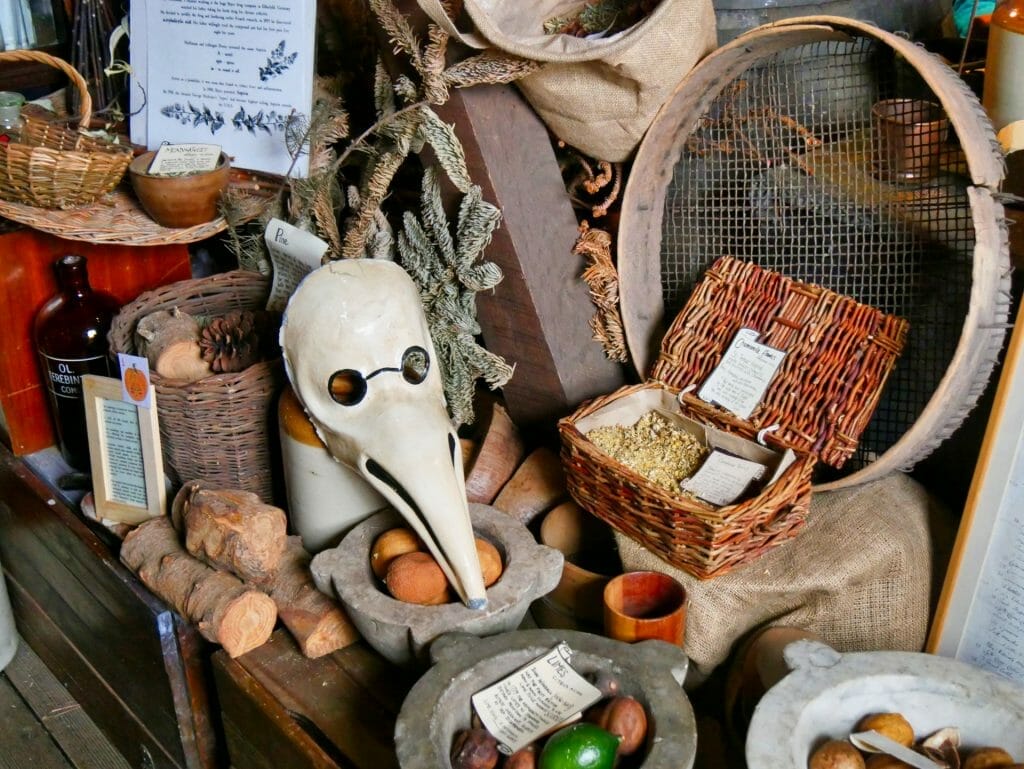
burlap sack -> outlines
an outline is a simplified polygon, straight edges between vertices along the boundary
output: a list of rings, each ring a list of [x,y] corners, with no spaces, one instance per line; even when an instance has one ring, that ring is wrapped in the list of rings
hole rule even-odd
[[[433,21],[468,46],[480,49],[492,47],[513,55],[547,63],[540,70],[516,82],[523,94],[555,135],[586,154],[602,160],[623,161],[632,153],[663,103],[689,70],[715,46],[717,35],[712,0],[662,0],[643,21],[616,35],[594,40],[561,34],[544,34],[544,21],[580,9],[584,0],[463,0],[465,10],[477,33],[463,33],[454,25],[439,0],[416,0]]]
[[[894,473],[875,482],[833,492],[813,494],[807,525],[798,536],[752,562],[720,577],[701,581],[671,566],[627,537],[615,533],[625,570],[650,569],[668,573],[682,582],[689,592],[686,649],[699,674],[706,675],[727,658],[735,643],[754,629],[778,624],[811,630],[839,651],[896,650],[919,651],[925,642],[933,593],[932,575],[933,547],[944,564],[953,528],[949,515],[918,483],[902,473]]]

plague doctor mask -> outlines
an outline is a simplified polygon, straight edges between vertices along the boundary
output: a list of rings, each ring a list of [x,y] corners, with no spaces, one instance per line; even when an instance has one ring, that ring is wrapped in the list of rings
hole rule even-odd
[[[407,521],[438,562],[453,587],[469,608],[485,608],[486,599],[466,497],[460,446],[446,408],[440,371],[417,288],[401,266],[386,260],[352,259],[332,262],[310,273],[299,285],[286,307],[280,337],[287,373],[295,393],[333,457],[363,476]]]

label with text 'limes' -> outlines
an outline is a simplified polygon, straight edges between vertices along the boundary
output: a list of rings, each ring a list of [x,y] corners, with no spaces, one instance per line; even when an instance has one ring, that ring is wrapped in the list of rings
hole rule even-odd
[[[474,694],[471,701],[485,728],[499,741],[499,750],[510,754],[562,724],[601,698],[601,692],[571,666],[572,651],[567,643],[562,643],[545,654],[504,679]]]

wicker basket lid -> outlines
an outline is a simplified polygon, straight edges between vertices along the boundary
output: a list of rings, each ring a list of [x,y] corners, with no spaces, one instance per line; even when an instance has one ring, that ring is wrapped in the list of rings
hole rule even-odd
[[[687,409],[719,427],[751,437],[769,429],[774,439],[790,447],[815,454],[821,461],[838,468],[850,457],[877,404],[884,385],[906,340],[908,322],[826,289],[785,277],[778,273],[732,257],[720,257],[705,274],[666,333],[650,378],[681,392],[681,400]],[[715,404],[700,399],[695,393],[715,370],[741,328],[757,331],[759,343],[786,353],[758,405],[746,420]]]

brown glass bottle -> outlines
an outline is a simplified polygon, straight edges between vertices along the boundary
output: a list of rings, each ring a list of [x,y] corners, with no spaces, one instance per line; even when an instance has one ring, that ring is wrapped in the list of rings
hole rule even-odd
[[[108,294],[93,290],[89,284],[85,256],[69,255],[61,258],[54,265],[59,292],[46,302],[35,317],[34,335],[61,452],[66,462],[76,469],[89,471],[89,455],[81,377],[88,373],[110,376],[112,369],[108,356],[107,334],[113,317],[119,308],[117,301]]]

